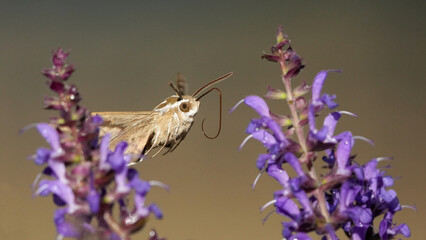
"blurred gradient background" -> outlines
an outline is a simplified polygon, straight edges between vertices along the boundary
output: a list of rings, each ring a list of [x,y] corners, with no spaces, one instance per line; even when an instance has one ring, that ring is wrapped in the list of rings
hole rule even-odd
[[[39,147],[47,145],[34,129],[18,136],[18,130],[31,123],[45,121],[54,113],[42,109],[43,96],[51,94],[40,71],[51,66],[51,51],[59,47],[72,50],[69,62],[74,63],[77,69],[70,81],[78,86],[83,97],[83,105],[94,111],[121,111],[150,110],[172,93],[167,81],[175,80],[177,71],[185,74],[191,93],[207,82],[230,71],[234,71],[234,76],[221,84],[224,112],[245,96],[251,94],[264,95],[268,86],[281,87],[279,66],[260,59],[261,54],[274,44],[276,28],[281,23],[292,41],[294,49],[302,56],[307,66],[294,82],[305,80],[310,84],[317,71],[325,69],[343,69],[343,74],[330,74],[325,85],[325,92],[337,94],[339,109],[358,113],[358,118],[342,117],[337,132],[349,129],[354,133],[374,140],[374,147],[358,140],[353,151],[357,156],[357,161],[363,163],[378,156],[394,156],[387,172],[397,178],[395,188],[402,204],[418,206],[417,212],[406,209],[396,215],[396,222],[410,224],[413,239],[422,239],[426,234],[424,213],[426,170],[425,165],[426,121],[425,76],[426,11],[425,1],[281,1],[120,1],[0,1],[0,107],[1,111],[0,186],[0,239],[55,239],[52,198],[32,198],[30,185],[42,168],[25,159]],[[263,226],[262,220],[268,212],[259,213],[259,207],[272,199],[273,192],[280,186],[265,175],[253,191],[250,186],[258,172],[255,166],[257,155],[265,151],[258,142],[251,141],[238,153],[238,147],[245,136],[244,130],[250,119],[257,116],[251,109],[241,106],[232,115],[224,114],[222,134],[215,140],[206,140],[201,131],[201,120],[206,117],[206,131],[212,135],[217,129],[218,98],[214,94],[204,98],[195,124],[185,140],[173,153],[147,160],[137,166],[145,180],[159,180],[170,185],[170,193],[155,187],[149,195],[148,202],[157,202],[164,213],[164,220],[151,219],[144,230],[132,239],[147,239],[149,229],[154,228],[168,240],[259,239],[281,239],[281,221],[287,220],[274,213]],[[288,110],[283,103],[270,102],[273,111],[284,114]]]

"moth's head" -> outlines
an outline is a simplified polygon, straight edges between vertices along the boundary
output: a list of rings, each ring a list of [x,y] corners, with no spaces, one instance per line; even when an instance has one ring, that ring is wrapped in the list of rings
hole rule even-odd
[[[171,110],[177,113],[183,114],[184,115],[188,117],[192,117],[197,113],[199,109],[200,101],[196,100],[197,99],[193,97],[188,95],[177,96],[179,95],[175,95],[171,96],[166,99],[156,107],[155,106],[154,111],[159,111],[163,113],[167,112]]]
[[[193,97],[188,95],[183,95],[182,98],[178,97],[177,102],[179,111],[184,114],[188,116],[188,117],[193,116],[198,112],[200,104],[200,101]]]
[[[198,89],[195,93],[190,96],[189,95],[185,95],[186,91],[186,84],[182,75],[178,73],[177,86],[172,83],[174,82],[168,82],[172,89],[178,94],[173,96],[166,99],[165,104],[169,101],[174,106],[182,113],[188,118],[192,118],[198,111],[200,102],[200,99],[215,89],[219,94],[220,100],[219,129],[217,133],[214,137],[209,137],[204,131],[204,118],[202,124],[202,130],[205,136],[210,139],[214,139],[219,135],[221,127],[221,116],[222,108],[221,91],[217,88],[208,88],[230,77],[233,73],[231,72],[210,82]],[[160,104],[156,109],[159,107],[165,107]]]

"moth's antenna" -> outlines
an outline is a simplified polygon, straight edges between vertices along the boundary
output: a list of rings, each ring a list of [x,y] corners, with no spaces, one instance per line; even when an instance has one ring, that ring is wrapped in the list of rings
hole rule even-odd
[[[170,81],[169,84],[172,88],[178,95],[180,99],[183,99],[183,95],[172,81]]]
[[[221,125],[222,111],[222,95],[220,89],[216,88],[211,88],[207,92],[203,93],[200,97],[197,98],[198,101],[200,99],[209,93],[214,90],[218,91],[219,95],[220,102],[219,115],[219,128],[217,134],[213,137],[209,137],[204,130],[204,124],[205,118],[203,119],[201,127],[202,127],[202,131],[206,138],[207,137],[209,139],[214,139],[218,137],[220,133],[221,129]]]
[[[202,91],[204,89],[220,82],[230,77],[233,73],[234,72],[230,72],[226,74],[206,84],[196,91],[192,96],[192,97],[196,98],[196,95]],[[198,100],[202,97],[198,97],[197,100]],[[201,95],[203,96],[206,94]]]
[[[185,95],[187,91],[187,86],[184,76],[179,72],[177,74],[177,78],[176,83],[178,90],[183,94],[181,95]]]

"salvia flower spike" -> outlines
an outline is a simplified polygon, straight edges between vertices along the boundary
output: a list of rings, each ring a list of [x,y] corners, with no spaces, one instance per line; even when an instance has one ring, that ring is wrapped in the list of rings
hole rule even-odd
[[[59,111],[59,116],[51,118],[49,122],[33,124],[49,145],[49,148],[42,147],[37,150],[35,155],[30,157],[36,164],[44,167],[41,174],[41,181],[39,176],[34,185],[35,195],[46,196],[51,196],[57,208],[54,214],[54,221],[57,232],[57,239],[67,238],[86,239],[130,239],[130,235],[143,228],[151,214],[158,218],[162,218],[163,214],[156,204],[146,204],[146,198],[152,185],[167,187],[156,180],[150,182],[141,180],[136,169],[128,167],[131,156],[123,154],[128,144],[124,141],[117,145],[114,151],[108,150],[110,138],[108,134],[99,139],[99,127],[102,122],[102,118],[98,116],[91,116],[90,112],[80,104],[81,98],[77,87],[67,82],[75,69],[73,65],[66,62],[69,53],[60,48],[53,52],[52,67],[41,72],[48,78],[47,85],[58,95],[46,97],[44,102],[46,108]],[[160,239],[153,230],[149,239]],[[120,215],[113,217],[114,207],[119,209]],[[128,204],[133,197],[133,204]]]
[[[271,49],[271,53],[263,54],[263,58],[279,64],[282,73],[281,78],[285,90],[268,88],[268,92],[265,97],[286,102],[289,108],[289,115],[281,115],[273,113],[263,98],[254,95],[245,97],[230,111],[234,111],[239,104],[244,103],[258,113],[259,117],[251,120],[246,130],[248,136],[242,145],[246,144],[248,139],[255,139],[262,143],[267,151],[258,156],[256,166],[261,173],[265,172],[277,181],[282,187],[273,194],[273,200],[269,201],[262,209],[263,210],[273,205],[276,213],[289,219],[282,222],[282,234],[285,239],[292,240],[296,239],[305,240],[311,239],[308,233],[314,232],[323,239],[338,239],[336,233],[341,228],[350,239],[392,239],[397,235],[410,237],[410,230],[406,224],[396,225],[393,220],[395,213],[402,209],[395,191],[391,189],[394,179],[386,174],[384,170],[378,166],[379,158],[368,161],[358,160],[354,161],[353,149],[355,140],[361,139],[373,143],[365,137],[355,136],[349,131],[335,133],[336,125],[343,115],[357,116],[350,112],[333,110],[339,106],[335,101],[336,96],[321,92],[323,85],[328,75],[339,70],[328,70],[319,72],[314,79],[312,87],[303,82],[300,86],[292,88],[293,79],[304,67],[302,60],[291,46],[288,38],[279,26],[276,38],[277,42]],[[322,125],[317,120],[327,109],[331,110],[324,118]],[[287,173],[287,168],[291,168],[297,175],[292,177]],[[320,175],[317,169],[324,169],[329,172]],[[374,226],[374,219],[379,219],[379,226]],[[304,95],[311,91],[311,98],[307,99]],[[259,181],[260,173],[254,182]],[[324,161],[317,161],[320,157]],[[284,132],[282,126],[286,127]]]

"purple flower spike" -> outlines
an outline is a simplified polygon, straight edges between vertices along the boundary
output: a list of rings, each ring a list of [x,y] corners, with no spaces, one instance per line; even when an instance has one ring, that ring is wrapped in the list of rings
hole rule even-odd
[[[281,103],[288,105],[289,111],[282,113],[274,113],[262,98],[257,96],[248,96],[239,102],[236,106],[244,102],[259,114],[259,118],[251,119],[245,131],[248,135],[241,146],[251,137],[263,143],[266,152],[258,155],[256,165],[260,172],[255,181],[265,172],[280,184],[280,188],[274,191],[274,198],[261,208],[262,210],[274,203],[277,214],[290,218],[290,222],[282,222],[282,234],[285,239],[312,239],[306,234],[313,232],[321,236],[317,239],[338,240],[336,233],[341,229],[353,240],[380,239],[392,239],[397,235],[409,236],[409,228],[406,224],[397,225],[392,222],[393,215],[402,209],[395,191],[389,188],[393,185],[394,179],[386,174],[382,169],[377,167],[381,158],[373,159],[362,166],[362,160],[353,160],[357,154],[352,153],[355,140],[360,139],[372,144],[372,141],[364,137],[354,136],[347,130],[337,134],[335,132],[338,123],[343,114],[357,116],[346,111],[321,112],[338,107],[336,96],[321,92],[329,72],[340,72],[340,70],[332,70],[320,71],[315,77],[311,87],[304,81],[297,86],[292,88],[295,78],[303,67],[302,59],[292,48],[289,40],[280,26],[277,33],[277,44],[272,47],[270,54],[263,54],[262,58],[278,63],[281,71],[280,81],[284,84],[283,90],[269,88],[265,98],[274,99],[287,99]],[[380,224],[380,229],[374,225],[376,219],[384,213],[385,217]],[[317,128],[318,117],[324,117],[322,126]],[[311,99],[306,97],[310,91]],[[322,157],[323,161],[316,161]]]
[[[101,135],[100,127],[103,121],[100,116],[94,116],[85,108],[79,104],[81,98],[77,87],[66,82],[74,70],[73,65],[66,62],[69,53],[60,48],[53,52],[52,67],[42,72],[48,78],[47,85],[57,96],[47,96],[44,102],[47,109],[58,110],[58,117],[54,117],[47,123],[32,124],[22,130],[32,127],[36,127],[40,134],[49,144],[51,148],[40,148],[30,158],[38,165],[43,165],[43,170],[37,177],[33,185],[34,195],[45,196],[51,195],[57,208],[53,217],[57,232],[57,239],[67,238],[90,239],[130,240],[130,236],[142,228],[148,220],[148,216],[152,213],[158,218],[164,216],[156,204],[146,205],[146,198],[152,185],[165,187],[166,185],[157,181],[148,182],[140,179],[136,170],[128,168],[131,156],[124,154],[128,143],[124,142],[116,144],[114,151],[110,150],[110,134]],[[112,209],[119,204],[119,212],[120,216],[116,216],[116,211]],[[133,199],[133,203],[123,204]],[[131,210],[127,205],[134,206]],[[50,179],[40,179],[46,176]]]

